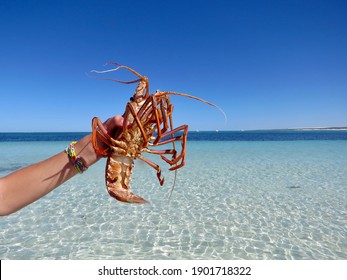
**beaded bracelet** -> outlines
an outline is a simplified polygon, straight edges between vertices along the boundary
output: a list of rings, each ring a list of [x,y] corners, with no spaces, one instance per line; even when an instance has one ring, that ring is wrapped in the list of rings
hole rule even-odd
[[[68,156],[70,161],[78,172],[81,173],[82,173],[88,169],[88,168],[83,162],[80,156],[76,156],[75,147],[76,141],[72,141],[68,147],[66,147],[65,152]]]

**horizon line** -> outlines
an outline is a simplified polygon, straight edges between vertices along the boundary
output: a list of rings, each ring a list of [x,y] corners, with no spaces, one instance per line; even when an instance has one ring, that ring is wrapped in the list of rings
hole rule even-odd
[[[330,126],[328,127],[305,127],[283,128],[264,128],[246,129],[224,130],[202,130],[196,129],[188,130],[188,132],[197,132],[195,133],[204,132],[239,132],[256,131],[260,131],[281,130],[347,130],[347,126]],[[90,131],[0,131],[0,133],[80,133],[87,134],[92,132]]]

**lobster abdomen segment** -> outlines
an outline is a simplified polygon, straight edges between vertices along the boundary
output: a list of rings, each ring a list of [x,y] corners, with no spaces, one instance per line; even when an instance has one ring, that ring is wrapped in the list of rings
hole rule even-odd
[[[131,179],[132,169],[134,166],[134,160],[128,156],[120,155],[113,153],[108,157],[106,168],[106,184],[107,190],[110,195],[118,200],[123,202],[140,204],[149,203],[144,199],[136,195],[130,190],[131,188],[130,183]]]

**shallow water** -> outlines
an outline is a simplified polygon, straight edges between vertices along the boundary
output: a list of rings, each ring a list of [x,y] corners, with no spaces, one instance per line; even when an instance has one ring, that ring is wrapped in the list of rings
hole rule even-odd
[[[170,203],[168,199],[173,179],[173,173],[165,172],[166,184],[160,188],[153,169],[137,160],[132,183],[134,192],[150,201],[150,205],[132,205],[121,203],[108,196],[104,186],[104,161],[99,162],[82,175],[78,175],[42,199],[12,215],[0,218],[0,259],[347,259],[347,140],[326,141],[189,141],[186,166],[178,172],[176,185]],[[16,169],[45,158],[63,149],[69,142],[6,142],[0,143],[0,177]],[[159,158],[150,157],[166,169],[166,165]]]

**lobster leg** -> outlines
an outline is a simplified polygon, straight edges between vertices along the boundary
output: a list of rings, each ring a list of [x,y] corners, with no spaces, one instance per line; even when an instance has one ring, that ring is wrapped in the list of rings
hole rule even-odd
[[[168,98],[164,100],[162,97],[157,103],[155,95],[151,95],[144,103],[141,107],[137,114],[140,120],[147,120],[151,122],[155,123],[156,127],[157,135],[155,139],[154,144],[158,142],[161,137],[162,133],[166,132],[168,128],[167,115],[171,115],[173,107],[170,103]],[[161,129],[161,125],[163,126]]]
[[[162,134],[166,132],[169,126],[168,121],[169,118],[170,120],[170,126],[172,129],[171,123],[172,119],[171,118],[173,107],[173,106],[170,102],[170,101],[169,97],[165,97],[160,99],[158,105],[155,103],[156,107],[154,109],[156,114],[155,115],[157,126],[157,136],[153,143],[155,145],[159,142],[162,137]],[[160,124],[162,124],[162,128],[161,129]],[[154,102],[155,102],[155,98],[153,98]],[[159,104],[159,108],[157,107]]]
[[[103,156],[107,156],[109,148],[103,149],[101,149],[98,143],[98,139],[99,139],[108,147],[111,145],[112,141],[105,128],[99,118],[95,117],[92,120],[92,136],[91,141],[94,148],[97,153]]]
[[[126,124],[128,123],[129,117],[131,114],[139,128],[144,139],[144,142],[147,142],[147,136],[142,125],[137,113],[136,112],[132,105],[129,102],[126,107],[126,110],[124,114],[124,125],[123,130],[126,135],[127,131],[129,128]],[[133,126],[135,124],[133,123],[129,126]]]
[[[180,154],[177,157],[175,153],[173,157],[171,160],[162,155],[161,156],[162,159],[171,165],[177,164],[180,160],[181,161],[179,164],[172,167],[168,170],[176,170],[184,166],[185,165],[186,145],[188,130],[188,125],[183,125],[163,134],[161,138],[165,138],[169,136],[171,136],[174,138],[172,138],[158,142],[157,145],[163,145],[169,143],[174,143],[181,140],[182,149]],[[179,131],[183,131],[183,135],[175,137],[174,134]]]
[[[138,155],[139,160],[140,159],[152,167],[157,170],[157,177],[161,186],[162,185],[164,184],[164,179],[161,174],[161,170],[160,166],[154,163],[141,155]]]
[[[156,154],[160,155],[165,154],[169,154],[176,155],[177,153],[178,152],[174,149],[160,150],[152,150],[149,149],[145,151],[152,154]]]
[[[156,123],[158,135],[156,139],[160,140],[162,133],[166,131],[168,127],[166,117],[163,120],[162,114],[157,107],[157,104],[154,97],[150,96],[141,107],[138,113],[131,104],[132,103],[128,103],[124,115],[124,123],[128,123],[129,117],[132,116],[135,121],[128,127],[124,127],[123,130],[126,134],[127,129],[131,129],[132,126],[136,123],[141,132],[144,142],[148,142],[148,138],[141,120],[146,119],[150,121],[154,121]],[[160,129],[160,125],[164,120],[164,129]],[[154,114],[154,120],[147,115]],[[166,110],[161,109],[162,112]],[[148,111],[148,108],[152,109]]]

